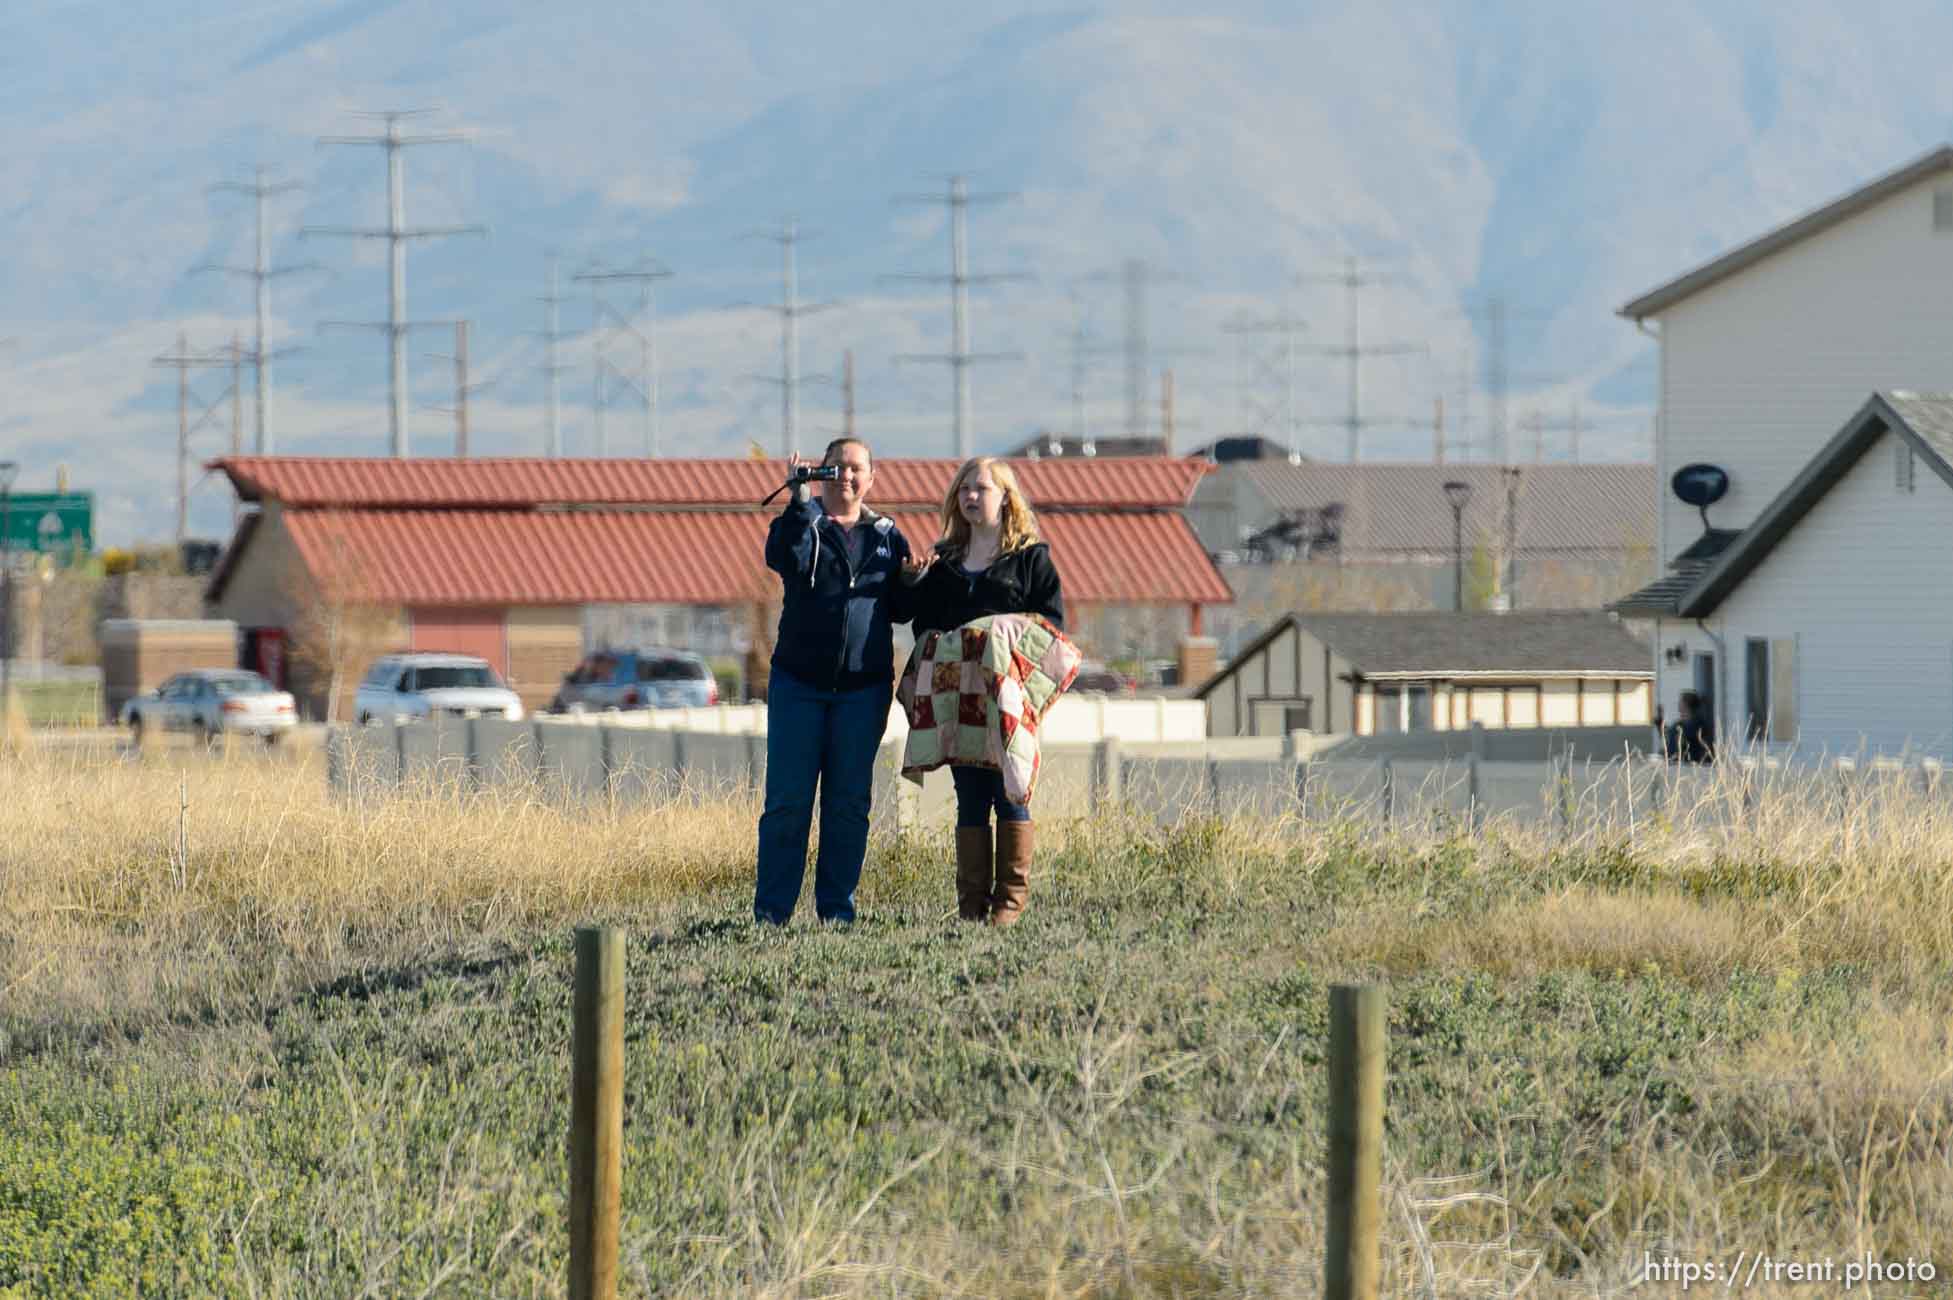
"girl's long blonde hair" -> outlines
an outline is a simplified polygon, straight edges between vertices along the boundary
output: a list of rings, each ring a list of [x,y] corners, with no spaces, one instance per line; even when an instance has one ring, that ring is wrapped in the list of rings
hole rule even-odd
[[[1009,464],[999,458],[978,456],[965,461],[954,477],[944,499],[941,513],[942,527],[939,549],[967,550],[972,528],[962,516],[957,502],[960,491],[968,477],[986,467],[1003,496],[1000,512],[999,553],[1006,554],[1025,548],[1040,540],[1034,513]]]

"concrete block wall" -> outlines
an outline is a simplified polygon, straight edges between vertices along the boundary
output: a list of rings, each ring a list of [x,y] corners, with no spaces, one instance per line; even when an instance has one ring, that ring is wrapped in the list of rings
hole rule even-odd
[[[1047,745],[1032,806],[1040,821],[1085,816],[1115,808],[1170,825],[1188,817],[1355,819],[1400,826],[1448,827],[1508,818],[1532,824],[1622,827],[1683,812],[1732,820],[1745,816],[1744,797],[1731,795],[1728,773],[1637,758],[1609,761],[1560,756],[1541,761],[1494,758],[1482,754],[1341,758],[1270,750],[1254,756],[1223,746],[1203,754],[1178,744],[1129,745],[1115,738],[1093,744]],[[361,801],[405,790],[509,790],[562,802],[654,803],[679,798],[757,800],[765,786],[765,735],[748,732],[696,733],[555,721],[477,720],[376,727],[337,726],[327,732],[327,781],[340,796]],[[954,789],[947,769],[928,771],[919,784],[901,775],[902,742],[890,737],[877,753],[873,788],[872,833],[945,832],[954,824]],[[1894,774],[1835,763],[1811,769],[1809,797],[1845,808]],[[1915,784],[1940,781],[1940,771],[1915,765],[1898,776]]]

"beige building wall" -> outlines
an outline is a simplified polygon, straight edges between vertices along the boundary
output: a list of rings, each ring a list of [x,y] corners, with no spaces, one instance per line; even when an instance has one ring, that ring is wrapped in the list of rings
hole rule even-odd
[[[532,713],[549,705],[565,675],[575,668],[582,655],[583,617],[580,605],[511,607],[507,611],[507,632],[509,683],[521,698],[525,712]]]
[[[284,522],[284,511],[277,502],[266,502],[249,544],[239,553],[219,599],[211,605],[215,616],[233,621],[241,629],[271,627],[286,629],[289,684],[304,717],[350,719],[358,682],[370,660],[382,653],[407,648],[410,632],[404,611],[394,606],[375,609],[359,615],[357,635],[348,636],[337,697],[329,715],[327,707],[331,673],[323,652],[305,644],[306,625],[319,611],[321,600],[316,579],[304,564]]]

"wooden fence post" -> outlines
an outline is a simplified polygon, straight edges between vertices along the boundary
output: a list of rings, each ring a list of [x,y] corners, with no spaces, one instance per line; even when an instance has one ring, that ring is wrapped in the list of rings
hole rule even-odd
[[[623,1092],[624,935],[612,927],[579,927],[575,934],[575,974],[570,1161],[570,1300],[614,1300],[617,1293]]]
[[[1330,991],[1328,1134],[1328,1215],[1326,1231],[1325,1294],[1327,1300],[1375,1300],[1379,1286],[1385,1030],[1383,989],[1374,985],[1335,985]]]

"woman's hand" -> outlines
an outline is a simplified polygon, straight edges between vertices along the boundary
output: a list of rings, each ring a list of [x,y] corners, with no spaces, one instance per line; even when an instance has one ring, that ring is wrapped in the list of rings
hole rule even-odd
[[[905,585],[914,586],[920,582],[932,566],[938,556],[933,547],[919,555],[913,553],[902,561],[900,574],[901,580]]]
[[[794,484],[792,491],[793,498],[799,502],[807,502],[811,496],[811,483],[803,481]],[[804,466],[813,464],[797,452],[791,454],[788,458],[789,478]]]

